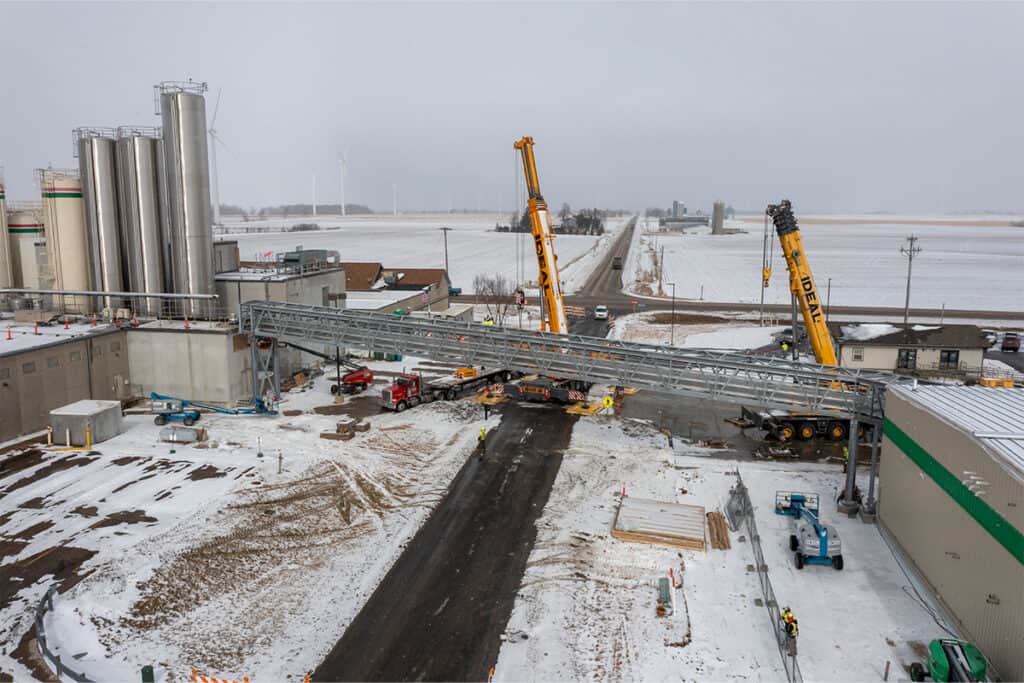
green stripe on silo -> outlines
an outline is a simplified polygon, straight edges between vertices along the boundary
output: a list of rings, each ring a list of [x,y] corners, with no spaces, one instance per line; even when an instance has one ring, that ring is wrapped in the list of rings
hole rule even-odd
[[[884,422],[883,434],[888,437],[893,443],[1002,546],[1024,566],[1024,534],[965,486],[961,481],[890,420],[886,418]]]
[[[12,234],[43,234],[45,229],[30,228],[9,228],[8,232]]]
[[[83,195],[79,192],[45,192],[41,194],[45,198],[81,198]]]

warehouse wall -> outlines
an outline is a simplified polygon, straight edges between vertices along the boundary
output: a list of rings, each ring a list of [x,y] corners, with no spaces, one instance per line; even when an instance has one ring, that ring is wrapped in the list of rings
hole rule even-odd
[[[888,392],[886,407],[886,424],[882,446],[880,478],[883,487],[879,503],[879,517],[976,644],[982,649],[1005,680],[1024,680],[1024,561],[1005,546],[1007,535],[982,525],[971,513],[986,515],[986,507],[1003,519],[1002,529],[1024,529],[1024,486],[1011,476],[972,436],[949,425],[896,392]],[[980,497],[956,485],[973,472],[989,483]],[[936,475],[946,488],[938,485]]]
[[[131,329],[128,335],[129,362],[135,392],[147,397],[151,391],[176,397],[229,404],[251,397],[250,351],[244,335],[237,335],[237,329],[218,331],[163,329],[148,329],[144,326]]]
[[[0,440],[6,440],[43,429],[49,424],[49,411],[82,399],[118,400],[130,396],[130,375],[125,331],[120,330],[93,336],[76,338],[67,342],[0,357]]]

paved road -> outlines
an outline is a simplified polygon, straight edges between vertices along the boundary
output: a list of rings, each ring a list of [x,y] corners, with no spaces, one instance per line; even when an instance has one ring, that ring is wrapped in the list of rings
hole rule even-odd
[[[988,350],[985,354],[986,358],[997,360],[1009,365],[1019,372],[1024,372],[1024,352],[1004,352],[997,350]]]
[[[445,500],[435,510],[313,676],[314,680],[365,681],[435,680],[484,681],[495,661],[536,533],[535,523],[545,506],[576,418],[552,408],[522,408],[513,403],[504,408],[499,426],[488,434],[487,456],[481,463],[474,455],[456,477]]]

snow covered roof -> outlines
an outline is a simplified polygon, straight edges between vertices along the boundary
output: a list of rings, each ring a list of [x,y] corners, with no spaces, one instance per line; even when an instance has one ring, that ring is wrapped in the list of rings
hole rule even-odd
[[[979,441],[1003,463],[1011,475],[1024,482],[1024,389],[992,388],[977,386],[939,385],[931,386],[919,385],[915,388],[893,386],[891,390],[935,414],[948,423],[970,434]]]
[[[980,328],[974,325],[961,324],[936,326],[915,325],[905,328],[901,325],[886,323],[829,323],[830,331],[840,345],[848,344],[882,346],[921,347],[962,349],[975,348],[985,349],[989,346]]]
[[[383,290],[379,291],[346,291],[345,309],[370,310],[375,310],[419,296],[419,294],[400,290]]]
[[[109,323],[101,323],[93,328],[91,322],[70,324],[68,330],[64,329],[63,324],[47,324],[38,326],[38,335],[34,325],[25,323],[5,324],[0,332],[0,356],[5,356],[79,340],[88,337],[94,337],[119,331],[114,325]],[[11,338],[7,338],[9,333]]]

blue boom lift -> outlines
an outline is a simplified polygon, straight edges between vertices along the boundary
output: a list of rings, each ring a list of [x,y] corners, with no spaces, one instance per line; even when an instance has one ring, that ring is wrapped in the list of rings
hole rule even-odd
[[[263,399],[258,399],[253,407],[227,408],[208,403],[172,397],[153,392],[150,396],[151,400],[151,412],[155,413],[154,423],[161,426],[171,421],[182,422],[185,426],[190,426],[200,420],[201,414],[198,409],[205,409],[222,414],[237,415],[272,415],[277,413]]]
[[[821,523],[819,516],[819,494],[792,492],[776,492],[775,514],[793,516],[796,520],[796,533],[790,536],[790,548],[793,552],[797,569],[801,569],[807,564],[831,565],[837,570],[842,570],[843,564],[839,534],[834,527]]]

